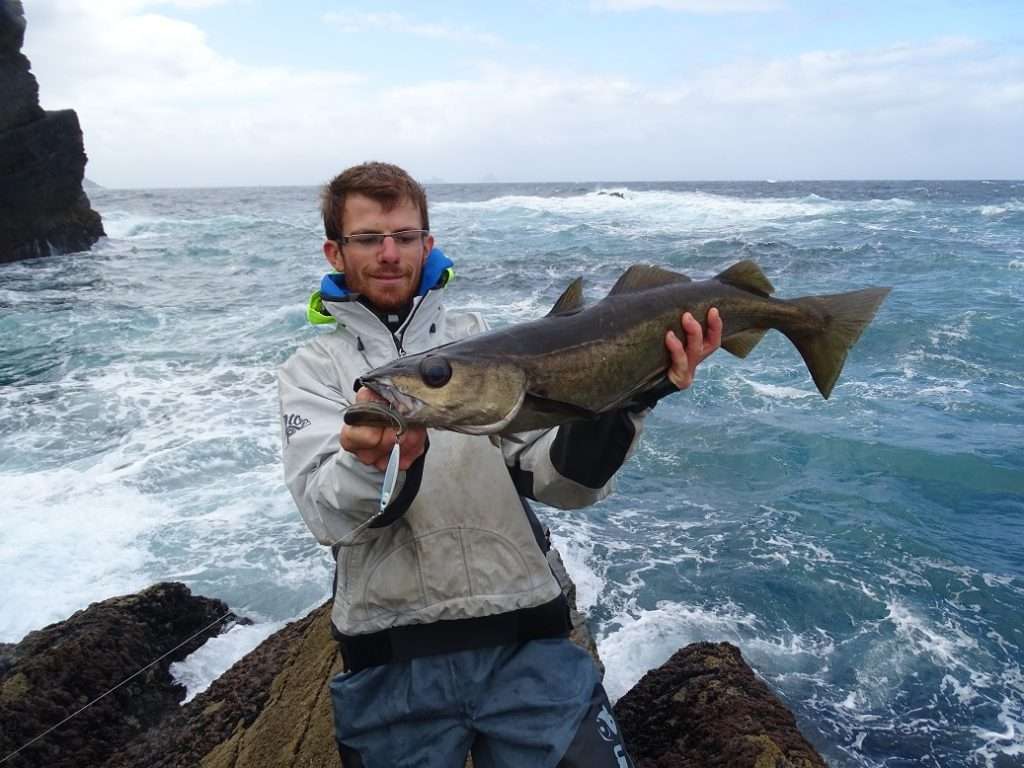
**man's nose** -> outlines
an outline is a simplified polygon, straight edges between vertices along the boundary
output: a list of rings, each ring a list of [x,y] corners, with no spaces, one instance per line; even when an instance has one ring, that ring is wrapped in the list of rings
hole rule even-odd
[[[394,263],[399,261],[399,251],[396,242],[392,236],[386,236],[383,240],[378,258],[381,262],[390,263]]]

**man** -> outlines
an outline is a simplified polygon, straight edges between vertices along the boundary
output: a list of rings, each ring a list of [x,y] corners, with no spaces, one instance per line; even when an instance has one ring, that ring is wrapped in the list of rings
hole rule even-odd
[[[356,380],[362,373],[396,358],[486,330],[480,315],[447,313],[441,299],[453,263],[433,246],[424,190],[399,167],[368,162],[345,171],[329,183],[323,193],[324,253],[335,272],[326,276],[310,304],[310,320],[338,326],[297,351],[279,372],[286,482],[307,524],[321,543],[331,546],[337,561],[332,622],[347,670],[331,682],[337,742],[346,767],[462,766],[471,750],[476,768],[548,766],[631,766],[591,657],[566,639],[571,627],[566,602],[546,560],[547,539],[526,498],[568,509],[592,504],[610,493],[610,478],[633,450],[644,417],[659,395],[690,386],[697,364],[720,345],[721,321],[712,309],[707,342],[693,317],[683,317],[686,344],[669,332],[665,341],[672,363],[665,386],[631,407],[596,418],[500,441],[413,426],[401,436],[401,470],[395,497],[380,515],[381,478],[397,435],[393,428],[343,425],[343,409],[352,403],[380,399]]]

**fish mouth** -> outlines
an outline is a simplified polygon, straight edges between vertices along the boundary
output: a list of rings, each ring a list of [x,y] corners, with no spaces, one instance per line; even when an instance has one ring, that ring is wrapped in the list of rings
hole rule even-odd
[[[429,404],[397,388],[388,376],[371,380],[361,379],[363,384],[385,399],[392,408],[402,417],[413,424],[417,423],[470,435],[488,435],[498,433],[511,423],[518,414],[525,400],[526,393],[524,389],[516,402],[505,416],[497,421],[482,425],[470,425],[446,423],[440,420],[433,422],[429,417],[417,418],[429,409]]]
[[[426,403],[405,393],[393,385],[390,379],[384,378],[383,379],[368,381],[364,379],[363,384],[382,397],[405,419],[415,422],[415,418],[423,409]]]

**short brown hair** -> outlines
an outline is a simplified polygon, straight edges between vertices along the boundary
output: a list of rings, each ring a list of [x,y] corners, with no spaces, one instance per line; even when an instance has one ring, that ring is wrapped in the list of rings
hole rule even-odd
[[[426,194],[422,186],[404,170],[396,165],[379,162],[367,162],[346,169],[323,187],[321,194],[321,210],[327,240],[337,240],[342,236],[343,228],[342,217],[347,194],[361,194],[380,203],[385,211],[390,211],[404,200],[409,200],[420,209],[423,229],[429,229]]]

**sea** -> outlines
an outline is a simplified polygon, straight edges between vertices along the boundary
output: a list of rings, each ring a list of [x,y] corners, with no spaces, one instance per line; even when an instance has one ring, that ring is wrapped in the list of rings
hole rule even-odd
[[[617,492],[588,510],[538,509],[574,578],[607,671],[605,685],[614,700],[684,645],[698,641],[730,641],[794,714],[802,731],[833,767],[1024,767],[1024,181],[428,184],[432,232],[457,269],[445,295],[452,309],[480,312],[496,327],[542,317],[571,280],[582,274],[589,301],[603,297],[626,267],[642,261],[707,279],[742,259],[756,260],[783,298],[891,285],[892,292],[852,353],[829,401],[819,396],[795,348],[774,332],[744,361],[719,351],[700,366],[693,388],[663,400],[649,416],[639,449],[617,475]],[[305,528],[282,481],[275,371],[297,347],[324,331],[306,324],[305,301],[325,271],[317,187],[89,191],[108,234],[92,250],[0,266],[0,641],[9,643],[102,599],[173,579],[255,621],[232,629],[173,668],[192,696],[266,636],[329,597],[331,558]]]

